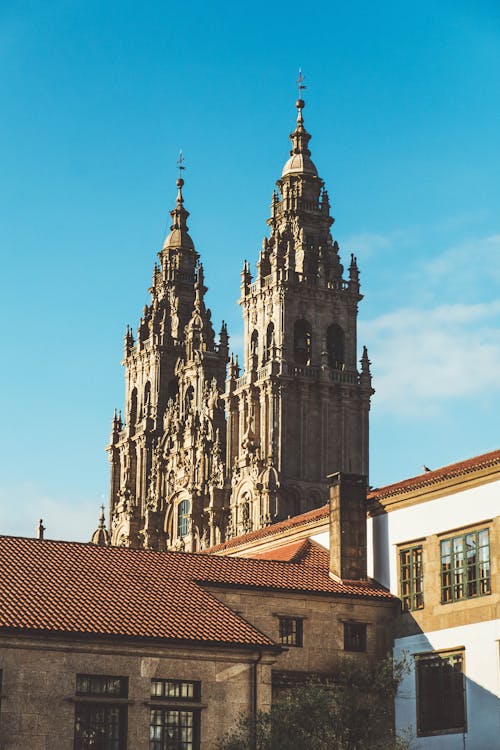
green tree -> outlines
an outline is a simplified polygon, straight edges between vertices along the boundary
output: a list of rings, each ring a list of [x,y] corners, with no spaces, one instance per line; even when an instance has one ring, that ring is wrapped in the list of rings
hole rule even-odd
[[[339,665],[334,678],[328,679],[315,677],[286,691],[268,713],[259,712],[255,720],[243,715],[234,729],[220,741],[219,750],[404,750],[410,746],[405,739],[396,737],[393,730],[393,702],[395,693],[405,668],[404,662],[396,663],[390,658],[374,663],[363,663],[356,659],[344,658]]]

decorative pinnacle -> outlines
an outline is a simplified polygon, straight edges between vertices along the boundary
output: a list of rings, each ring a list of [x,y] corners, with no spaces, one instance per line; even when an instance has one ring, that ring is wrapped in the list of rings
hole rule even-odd
[[[303,83],[305,79],[303,75],[300,66],[299,68],[297,81],[298,98],[296,104],[298,110],[298,114],[297,121],[302,123],[302,110],[305,105],[305,103],[302,97],[302,91],[306,89],[306,87]]]
[[[177,188],[178,186],[177,204],[183,204],[182,188],[184,184],[184,181],[182,177],[182,173],[185,169],[182,148],[179,153],[179,157],[177,163],[179,170],[179,176],[176,182]]]
[[[104,512],[105,508],[103,503],[101,506],[101,513],[99,519],[99,527],[100,529],[104,529],[105,527],[105,516]]]
[[[43,519],[39,519],[39,523],[37,529],[37,537],[40,541],[44,539],[44,533],[46,529],[45,528],[43,524]]]

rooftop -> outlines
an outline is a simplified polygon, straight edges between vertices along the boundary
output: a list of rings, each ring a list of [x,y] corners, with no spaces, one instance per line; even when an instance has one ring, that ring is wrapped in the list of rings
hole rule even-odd
[[[375,507],[387,498],[399,498],[408,494],[448,483],[452,480],[469,480],[472,474],[485,472],[491,475],[491,470],[500,472],[500,450],[496,450],[433,470],[427,470],[416,476],[378,488],[371,489],[367,497],[368,504]],[[260,529],[228,540],[205,551],[206,552],[223,554],[238,550],[247,555],[257,557],[252,548],[258,543],[262,545],[276,537],[276,543],[280,537],[284,538],[304,532],[311,534],[324,529],[329,517],[329,505],[325,504],[321,507]],[[275,557],[278,552],[280,548],[272,550]],[[266,558],[267,551],[258,555]]]
[[[152,639],[203,644],[216,643],[245,647],[276,647],[275,643],[228,607],[207,589],[221,586],[339,596],[384,599],[393,598],[386,590],[372,582],[335,582],[328,575],[328,552],[318,545],[308,542],[279,560],[238,558],[176,552],[157,552],[146,550],[4,536],[0,538],[0,631]]]

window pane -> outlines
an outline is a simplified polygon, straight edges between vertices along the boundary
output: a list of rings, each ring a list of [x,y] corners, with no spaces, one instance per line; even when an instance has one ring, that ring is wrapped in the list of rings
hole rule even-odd
[[[442,603],[483,595],[490,592],[489,579],[489,572],[485,568],[489,561],[489,529],[471,532],[441,542],[441,569]],[[449,555],[449,549],[453,549],[453,555]]]

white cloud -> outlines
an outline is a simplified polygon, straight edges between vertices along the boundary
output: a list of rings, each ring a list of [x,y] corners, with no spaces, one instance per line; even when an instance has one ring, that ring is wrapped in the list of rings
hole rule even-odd
[[[420,229],[410,226],[403,230],[399,229],[395,229],[388,233],[384,234],[373,232],[361,232],[348,236],[340,242],[341,250],[351,252],[363,258],[368,258],[374,255],[379,255],[380,253],[402,248],[412,244],[418,239]]]
[[[470,298],[471,294],[484,294],[486,285],[500,283],[500,233],[477,239],[469,239],[444,251],[426,264],[423,269],[428,281],[435,287],[445,288],[447,293],[453,292]],[[494,293],[498,295],[498,288]]]
[[[368,344],[373,367],[377,406],[381,410],[407,416],[426,417],[439,411],[446,401],[455,398],[473,397],[479,399],[486,393],[491,397],[500,395],[500,300],[492,303],[444,305],[427,309],[407,308],[386,314],[369,321],[360,322],[360,340]]]

